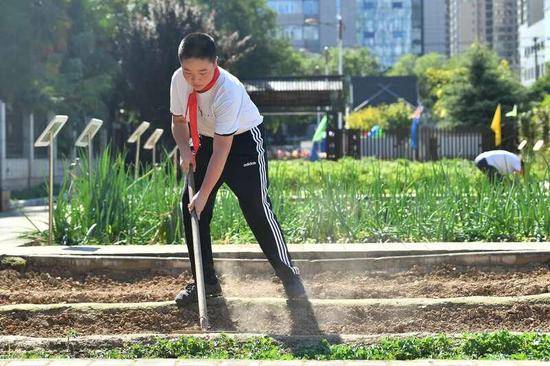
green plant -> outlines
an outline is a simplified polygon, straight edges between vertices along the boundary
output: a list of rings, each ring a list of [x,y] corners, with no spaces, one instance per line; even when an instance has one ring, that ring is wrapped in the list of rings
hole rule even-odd
[[[455,160],[421,163],[404,160],[391,161],[343,159],[337,162],[272,161],[269,168],[270,182],[269,193],[287,241],[291,243],[408,241],[545,241],[550,231],[550,214],[548,210],[548,183],[550,176],[547,162],[539,155],[528,162],[529,168],[525,178],[509,177],[501,184],[494,185],[469,161]],[[136,181],[124,162],[124,156],[111,157],[106,151],[98,160],[91,184],[85,172],[76,179],[71,200],[67,193],[68,181],[63,184],[55,211],[54,230],[57,243],[72,244],[80,243],[119,244],[177,243],[183,240],[180,199],[183,183],[178,181],[171,162],[165,161],[156,169],[145,168],[146,173]],[[212,239],[217,243],[248,243],[256,241],[242,214],[237,199],[227,187],[222,186],[217,195],[215,213],[211,226]],[[82,172],[87,170],[84,158]]]
[[[75,346],[72,350],[46,351],[29,351],[23,352],[9,351],[4,354],[0,353],[0,358],[32,358],[73,357],[76,351],[80,357],[93,358],[130,359],[141,358],[228,359],[285,360],[297,359],[316,360],[408,360],[431,359],[498,359],[521,360],[550,360],[550,333],[511,333],[505,330],[491,333],[467,333],[455,336],[440,334],[423,337],[386,337],[370,344],[358,342],[350,343],[331,343],[324,339],[315,344],[291,346],[267,336],[242,338],[223,335],[210,338],[199,338],[191,336],[185,336],[174,339],[167,339],[158,337],[146,342],[129,343],[119,347],[90,350],[77,350]]]

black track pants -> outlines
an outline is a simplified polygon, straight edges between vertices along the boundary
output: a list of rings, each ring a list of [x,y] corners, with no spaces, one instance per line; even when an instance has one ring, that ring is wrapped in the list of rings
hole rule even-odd
[[[502,182],[504,178],[504,176],[500,174],[496,168],[488,164],[486,158],[483,158],[476,164],[478,168],[479,169],[484,173],[486,174],[490,182],[494,183],[497,182]]]
[[[293,280],[299,273],[298,268],[293,266],[281,228],[273,211],[272,206],[268,193],[268,171],[265,149],[264,128],[262,123],[248,131],[234,136],[232,146],[222,176],[211,193],[199,220],[199,226],[205,282],[214,285],[217,281],[213,263],[211,236],[210,229],[216,194],[220,186],[225,182],[236,196],[245,218],[261,248],[274,269],[278,277],[284,282]],[[201,135],[201,146],[196,157],[195,186],[197,192],[202,184],[212,152],[213,144],[213,138]],[[188,190],[186,185],[182,198],[182,207],[186,241],[192,266],[193,276],[195,277],[191,220],[187,206],[189,202]]]

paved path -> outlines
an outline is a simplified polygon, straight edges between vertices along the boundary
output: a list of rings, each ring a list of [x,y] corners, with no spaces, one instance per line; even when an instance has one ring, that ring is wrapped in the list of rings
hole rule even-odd
[[[38,229],[41,230],[47,230],[48,226],[48,211],[47,206],[39,206],[37,207],[26,207],[21,209],[5,212],[0,212],[0,254],[2,254],[18,247],[28,244],[29,240],[27,239],[20,238],[21,234]]]
[[[17,360],[9,361],[0,361],[0,366],[208,366],[307,366],[414,366],[426,365],[437,366],[516,366],[547,365],[548,363],[533,361],[507,361],[445,360],[425,360],[403,361],[265,361],[243,360],[177,360],[169,359],[159,360],[153,359],[141,360],[97,360],[75,359],[65,359],[63,360],[29,360],[21,361]]]

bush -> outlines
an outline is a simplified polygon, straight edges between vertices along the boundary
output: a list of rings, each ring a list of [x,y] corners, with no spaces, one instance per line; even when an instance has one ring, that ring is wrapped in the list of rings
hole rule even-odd
[[[411,123],[410,115],[412,114],[412,107],[402,100],[397,103],[386,105],[381,105],[376,107],[370,106],[356,112],[350,114],[346,122],[348,128],[367,130],[370,130],[373,126],[378,125],[383,129],[388,130],[393,130],[405,127],[409,127]]]

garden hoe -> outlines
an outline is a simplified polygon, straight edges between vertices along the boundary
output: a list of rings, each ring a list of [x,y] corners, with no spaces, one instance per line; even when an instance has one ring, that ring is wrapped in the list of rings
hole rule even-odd
[[[193,246],[195,266],[196,282],[198,297],[199,319],[202,331],[207,331],[208,327],[208,316],[207,311],[205,287],[203,270],[202,255],[199,230],[199,219],[194,208],[191,213],[191,221],[193,242]],[[190,201],[195,194],[195,184],[192,164],[188,169],[187,180],[189,197]],[[186,209],[185,207],[181,209]]]

